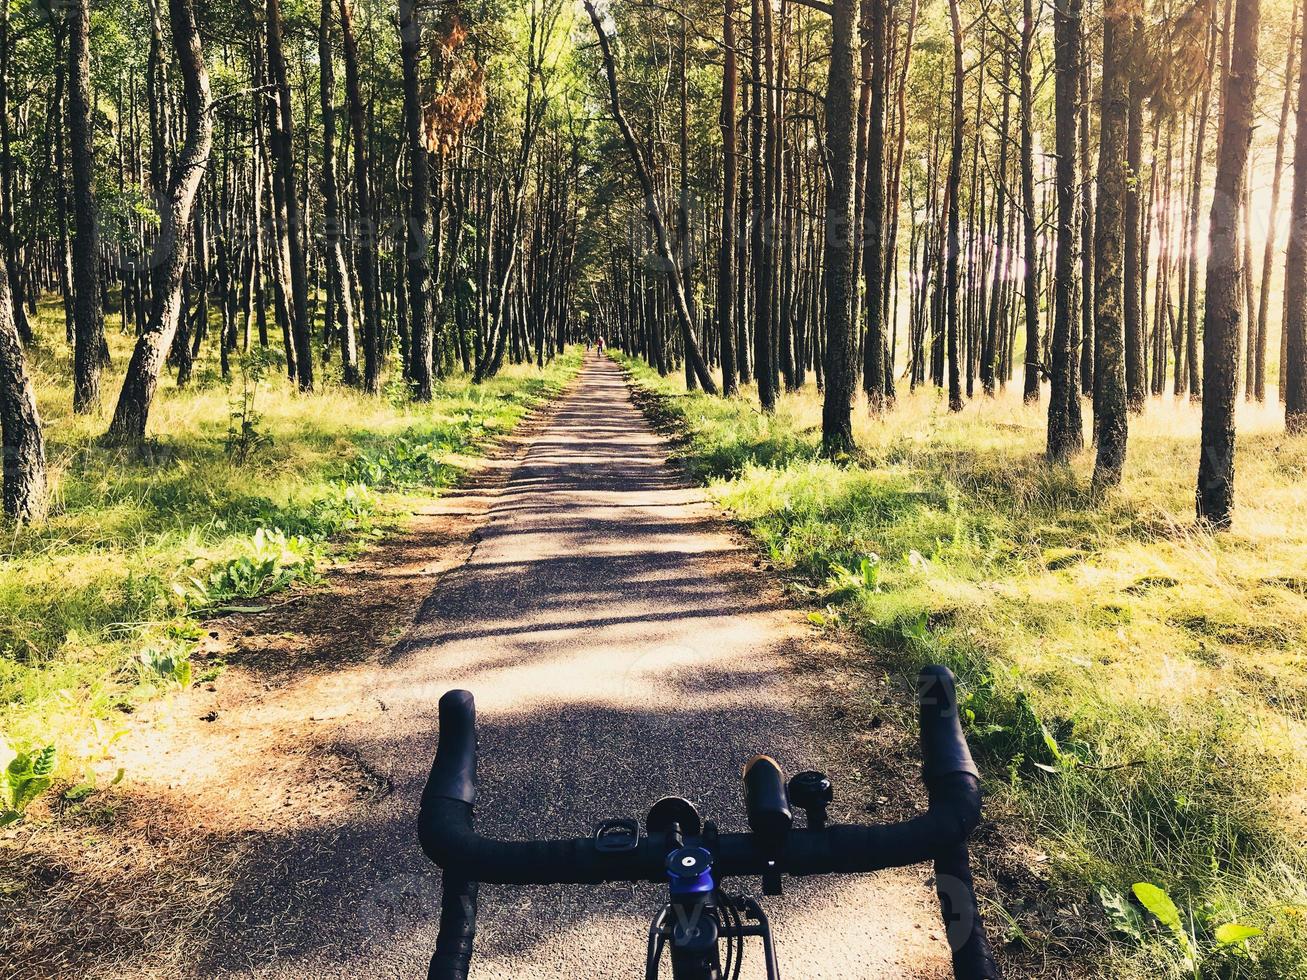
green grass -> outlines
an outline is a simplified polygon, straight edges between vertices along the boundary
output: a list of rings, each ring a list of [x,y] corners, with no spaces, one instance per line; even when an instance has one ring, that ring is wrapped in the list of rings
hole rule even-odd
[[[216,608],[246,605],[294,582],[315,580],[322,566],[402,523],[406,497],[435,495],[457,477],[460,457],[475,454],[563,384],[579,368],[579,354],[572,352],[545,369],[514,367],[479,387],[460,377],[441,383],[432,404],[368,397],[330,383],[314,396],[299,395],[276,368],[259,384],[254,403],[259,441],[242,464],[228,451],[229,415],[241,386],[221,381],[212,363],[200,363],[194,383],[183,391],[166,381],[155,402],[146,452],[109,449],[99,444],[131,345],[110,320],[113,367],[104,376],[105,412],[92,418],[72,415],[60,311],[42,310],[38,340],[28,355],[45,424],[54,503],[50,521],[34,529],[5,529],[0,558],[0,751],[57,745],[61,775],[76,774],[80,763],[103,752],[135,705],[176,683],[199,631],[198,615]]]
[[[971,405],[955,417],[932,390],[906,395],[884,422],[858,417],[856,432],[863,455],[856,464],[837,465],[818,458],[820,405],[813,390],[784,398],[777,414],[764,418],[751,401],[707,398],[628,360],[625,364],[685,432],[682,459],[812,598],[816,621],[851,626],[877,647],[887,670],[907,672],[927,661],[945,662],[958,673],[967,701],[969,735],[985,770],[992,816],[1017,828],[1047,857],[1036,873],[1051,877],[1053,915],[1040,918],[1005,889],[989,918],[1034,960],[1067,953],[1106,976],[1307,978],[1307,570],[1307,439],[1286,440],[1275,406],[1240,410],[1239,513],[1232,533],[1215,536],[1199,530],[1192,519],[1198,416],[1188,404],[1156,404],[1132,423],[1129,470],[1124,488],[1101,502],[1089,494],[1090,453],[1063,469],[1043,463],[1044,408],[1022,406],[1018,393]],[[1137,882],[1155,882],[1176,899],[1192,950],[1130,901],[1138,920],[1112,919],[1103,909]],[[1266,935],[1219,947],[1215,929],[1230,920],[1255,926]],[[1064,942],[1066,935],[1082,935],[1088,923],[1093,953]]]

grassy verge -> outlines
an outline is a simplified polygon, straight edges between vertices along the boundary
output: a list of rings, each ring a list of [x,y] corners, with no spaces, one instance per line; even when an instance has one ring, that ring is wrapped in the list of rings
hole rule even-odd
[[[97,442],[108,417],[77,417],[71,413],[65,348],[52,329],[57,316],[45,315],[30,357],[46,428],[55,502],[50,521],[37,529],[6,532],[0,552],[0,750],[2,767],[19,751],[9,793],[42,789],[51,760],[38,755],[45,746],[57,746],[56,776],[75,777],[82,762],[101,756],[122,729],[122,719],[142,700],[193,681],[189,658],[203,616],[231,608],[259,608],[267,596],[296,582],[314,582],[323,566],[403,522],[405,497],[433,495],[458,477],[460,456],[475,455],[563,385],[580,366],[575,352],[544,369],[513,367],[480,387],[461,377],[440,384],[433,403],[415,406],[402,396],[374,399],[334,385],[313,396],[299,396],[278,369],[247,362],[230,384],[204,364],[188,389],[162,388],[151,418],[153,438],[145,452],[106,449]],[[110,328],[114,367],[126,364],[130,339]],[[120,378],[112,369],[105,377],[106,402],[115,395]],[[12,796],[0,811],[22,809]]]
[[[820,403],[812,389],[786,398],[776,415],[764,418],[750,401],[711,399],[630,360],[624,364],[684,435],[682,459],[812,598],[814,624],[851,627],[876,646],[889,670],[909,670],[928,660],[947,663],[964,686],[969,734],[985,768],[992,816],[1033,844],[1028,873],[1043,882],[1041,902],[1032,903],[1001,873],[990,919],[1014,955],[1033,963],[1050,956],[1108,976],[1307,978],[1307,572],[1307,440],[1285,440],[1274,407],[1244,409],[1240,421],[1240,508],[1234,532],[1216,537],[1196,530],[1192,517],[1198,417],[1189,404],[1153,406],[1132,424],[1130,469],[1124,489],[1103,502],[1089,497],[1087,455],[1069,468],[1049,468],[1042,460],[1045,409],[1021,405],[1018,397],[975,402],[955,417],[932,391],[909,394],[882,423],[860,418],[856,436],[866,455],[855,465],[836,465],[818,458]]]

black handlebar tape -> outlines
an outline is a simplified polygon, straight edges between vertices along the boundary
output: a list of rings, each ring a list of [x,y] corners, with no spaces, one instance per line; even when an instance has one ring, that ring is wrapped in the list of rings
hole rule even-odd
[[[472,956],[476,929],[477,895],[477,884],[447,873],[443,877],[442,903],[437,942],[428,970],[428,980],[467,980],[470,962]]]
[[[942,853],[935,861],[935,883],[951,954],[955,980],[1001,980],[1002,974],[993,955],[977,903],[967,847],[961,842]]]
[[[476,799],[476,726],[474,697],[469,691],[453,690],[443,695],[439,702],[439,740],[436,755],[423,795],[423,807],[430,799],[443,798],[474,804]]]
[[[931,797],[928,812],[900,824],[871,826],[835,825],[821,830],[791,829],[780,852],[767,846],[757,833],[720,834],[714,849],[714,868],[720,877],[752,877],[777,872],[799,876],[839,873],[866,873],[934,860],[948,848],[962,843],[978,821],[980,800],[976,779],[964,773],[942,779]],[[425,800],[419,819],[419,834],[424,853],[448,874],[490,884],[596,884],[604,882],[660,882],[666,879],[665,860],[670,848],[666,835],[645,836],[628,851],[600,851],[593,838],[547,841],[504,841],[482,836],[472,828],[472,805],[441,796]]]
[[[918,681],[918,695],[921,741],[923,757],[923,778],[929,791],[941,778],[956,774],[967,774],[978,780],[979,774],[962,731],[954,677],[945,666],[928,666],[921,671]]]
[[[768,843],[774,843],[782,839],[792,826],[792,817],[783,773],[778,763],[769,756],[758,755],[751,758],[744,768],[743,777],[746,811],[750,828]]]

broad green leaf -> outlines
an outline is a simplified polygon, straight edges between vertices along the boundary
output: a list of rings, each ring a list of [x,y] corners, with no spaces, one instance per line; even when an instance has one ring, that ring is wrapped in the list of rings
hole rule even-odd
[[[93,782],[87,781],[70,788],[63,793],[63,800],[70,802],[79,802],[87,798],[94,792],[96,788]]]
[[[1123,894],[1108,889],[1104,887],[1099,887],[1099,899],[1106,914],[1113,927],[1122,934],[1138,942],[1143,940],[1143,921],[1139,912],[1127,899]]]
[[[1132,885],[1132,891],[1141,904],[1164,926],[1169,930],[1180,947],[1188,954],[1192,952],[1192,942],[1183,924],[1179,910],[1169,895],[1161,888],[1150,883],[1142,882]]]
[[[1220,925],[1215,931],[1215,938],[1217,943],[1222,946],[1234,945],[1259,936],[1263,935],[1263,931],[1259,928],[1233,922]]]

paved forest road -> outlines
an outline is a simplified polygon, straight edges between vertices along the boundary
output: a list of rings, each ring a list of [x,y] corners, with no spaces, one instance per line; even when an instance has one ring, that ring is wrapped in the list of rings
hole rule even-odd
[[[707,502],[667,467],[665,447],[633,404],[617,366],[593,354],[549,424],[532,440],[466,563],[444,575],[410,635],[375,674],[372,694],[386,709],[356,724],[342,748],[394,788],[377,803],[362,804],[352,822],[287,841],[263,891],[238,911],[227,955],[210,956],[204,972],[263,977],[422,978],[435,939],[439,876],[424,864],[414,838],[414,814],[436,741],[436,701],[446,689],[463,686],[476,694],[480,723],[480,829],[508,836],[576,836],[606,816],[643,816],[650,802],[666,794],[686,795],[726,829],[743,828],[740,766],[755,751],[770,751],[791,772],[810,765],[839,766],[838,748],[819,746],[799,715],[800,683],[784,667],[785,650],[809,632],[801,615],[780,608]],[[787,882],[786,896],[768,901],[783,972],[790,980],[943,977],[948,957],[924,869],[872,878]],[[633,978],[642,975],[645,932],[661,898],[651,886],[519,889],[483,886],[474,978]],[[859,801],[844,799],[837,818],[868,818]],[[762,976],[756,955],[746,976]]]

